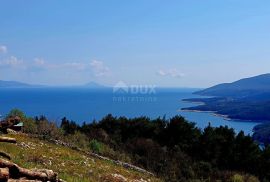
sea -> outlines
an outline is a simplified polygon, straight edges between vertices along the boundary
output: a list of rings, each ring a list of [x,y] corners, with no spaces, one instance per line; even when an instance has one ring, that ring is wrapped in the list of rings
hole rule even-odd
[[[191,98],[196,98],[201,97],[192,93],[197,89],[167,88],[158,88],[146,90],[127,90],[123,89],[117,90],[110,88],[95,88],[65,87],[59,88],[43,87],[41,88],[0,88],[0,114],[4,117],[11,109],[16,108],[22,110],[29,116],[37,116],[44,115],[49,119],[57,123],[60,123],[62,118],[65,117],[80,124],[84,122],[88,123],[99,120],[108,114],[116,116],[135,117],[146,116],[151,118],[164,117],[168,119],[176,115],[181,115],[191,122],[195,122],[197,126],[202,129],[209,125],[218,127],[227,125],[229,127],[234,128],[236,132],[243,131],[247,134],[252,134],[253,127],[260,123],[235,120],[230,120],[213,114],[208,112],[196,112],[182,111],[181,108],[197,105],[194,103],[183,102],[182,99]]]

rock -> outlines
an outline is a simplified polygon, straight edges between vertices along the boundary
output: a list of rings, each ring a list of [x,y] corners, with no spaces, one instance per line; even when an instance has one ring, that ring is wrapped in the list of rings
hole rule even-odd
[[[93,174],[93,170],[89,170],[88,174],[89,172],[89,176],[92,176]]]
[[[7,181],[9,177],[9,168],[0,168],[0,181]]]
[[[121,182],[126,182],[127,180],[125,177],[119,174],[114,174],[110,175],[114,178],[114,180]]]
[[[12,134],[17,134],[17,132],[16,131],[9,128],[7,129],[7,133]]]
[[[116,182],[127,182],[128,180],[123,176],[119,174],[112,174],[102,177],[101,181],[102,180],[104,182],[113,182],[111,181]]]

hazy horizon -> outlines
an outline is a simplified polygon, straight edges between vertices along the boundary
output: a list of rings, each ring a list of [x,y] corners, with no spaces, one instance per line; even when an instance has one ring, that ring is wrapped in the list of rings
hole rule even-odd
[[[269,7],[270,2],[265,0],[259,2],[249,0],[231,1],[217,1],[213,0],[199,1],[169,1],[153,0],[145,1],[141,0],[133,1],[116,0],[111,2],[102,0],[94,1],[36,1],[30,0],[26,3],[21,1],[13,1],[3,0],[0,7],[0,80],[13,80],[32,84],[55,85],[81,85],[92,81],[105,85],[113,86],[119,81],[123,81],[128,84],[150,84],[162,87],[176,87],[205,88],[220,83],[233,81],[270,72],[269,51],[270,43],[269,28],[270,11]]]

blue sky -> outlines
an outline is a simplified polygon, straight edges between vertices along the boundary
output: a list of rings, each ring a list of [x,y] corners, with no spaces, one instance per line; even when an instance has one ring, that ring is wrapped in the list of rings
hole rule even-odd
[[[154,84],[160,86],[191,87],[207,87],[222,82],[230,82],[241,78],[270,72],[270,1],[266,0],[255,1],[251,0],[173,0],[169,1],[159,0],[98,0],[72,1],[50,0],[42,1],[30,0],[26,1],[2,0],[0,8],[0,79],[52,85],[75,85],[95,81],[103,84],[112,85],[121,80],[129,84]]]

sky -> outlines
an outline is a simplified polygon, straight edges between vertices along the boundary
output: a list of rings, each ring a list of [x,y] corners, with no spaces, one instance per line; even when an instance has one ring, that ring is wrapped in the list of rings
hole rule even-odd
[[[189,87],[198,88],[207,87],[224,82],[231,82],[241,78],[253,76],[270,72],[270,0],[175,0],[75,0],[49,0],[43,1],[29,0],[25,1],[17,0],[1,0],[0,5],[0,80],[12,80],[36,84],[57,85],[78,85],[93,81],[106,85],[113,85],[120,81],[130,84],[148,84],[167,87]]]

